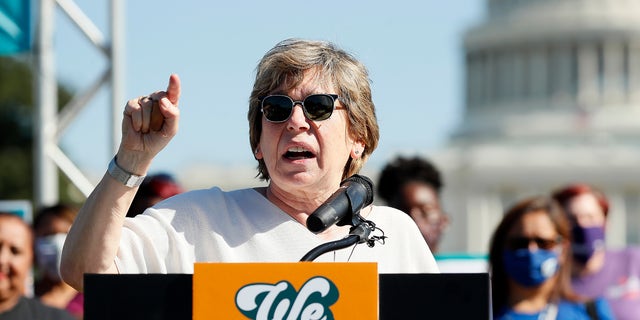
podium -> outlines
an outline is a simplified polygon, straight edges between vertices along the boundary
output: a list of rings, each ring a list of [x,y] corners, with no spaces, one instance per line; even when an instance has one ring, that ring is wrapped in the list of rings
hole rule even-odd
[[[490,281],[488,273],[452,273],[448,274],[379,274],[379,319],[387,320],[430,319],[492,319],[491,306]],[[124,274],[120,275],[86,274],[84,278],[85,296],[85,320],[128,319],[146,319],[159,320],[192,319],[193,297],[193,274]],[[364,306],[352,306],[357,309]]]

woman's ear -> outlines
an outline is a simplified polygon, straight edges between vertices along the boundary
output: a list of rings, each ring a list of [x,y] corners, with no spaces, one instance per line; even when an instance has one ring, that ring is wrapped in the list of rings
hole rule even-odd
[[[360,141],[356,142],[354,142],[351,152],[351,158],[356,159],[360,158],[363,155],[365,147],[364,143]]]
[[[254,151],[254,158],[257,160],[259,160],[263,158],[262,151],[261,153],[260,145],[259,147],[258,145]]]

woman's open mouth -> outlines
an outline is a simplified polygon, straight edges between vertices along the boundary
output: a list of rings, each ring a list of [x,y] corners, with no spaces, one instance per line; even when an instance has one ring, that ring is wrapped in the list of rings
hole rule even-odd
[[[292,147],[287,150],[283,156],[287,159],[292,160],[300,160],[305,159],[314,158],[315,156],[312,152],[302,147]]]

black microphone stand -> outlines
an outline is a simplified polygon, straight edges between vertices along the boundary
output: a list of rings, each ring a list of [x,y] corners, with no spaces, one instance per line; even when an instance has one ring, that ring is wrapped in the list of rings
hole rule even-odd
[[[362,243],[369,242],[369,236],[374,229],[375,231],[375,225],[373,222],[363,219],[359,214],[353,217],[357,222],[351,228],[349,234],[345,238],[325,243],[314,248],[302,257],[300,261],[312,261],[321,255],[328,252],[348,247],[357,243]]]

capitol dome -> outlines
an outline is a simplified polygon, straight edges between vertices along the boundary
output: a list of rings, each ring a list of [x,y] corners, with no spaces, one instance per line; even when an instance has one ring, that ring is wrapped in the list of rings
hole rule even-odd
[[[613,136],[618,139],[640,138],[640,42],[640,2],[631,0],[489,0],[488,5],[488,19],[480,25],[468,30],[464,38],[466,73],[466,104],[464,120],[456,135],[474,141],[499,138],[522,139],[564,139],[588,135],[592,137]]]
[[[607,244],[614,247],[640,241],[640,0],[487,0],[487,15],[484,21],[468,30],[462,39],[466,80],[464,87],[465,103],[462,121],[446,146],[432,157],[442,170],[445,180],[443,202],[453,221],[440,249],[448,251],[486,252],[491,235],[505,210],[516,201],[532,195],[548,194],[554,189],[572,182],[583,182],[593,184],[604,191],[613,205],[608,223]]]

